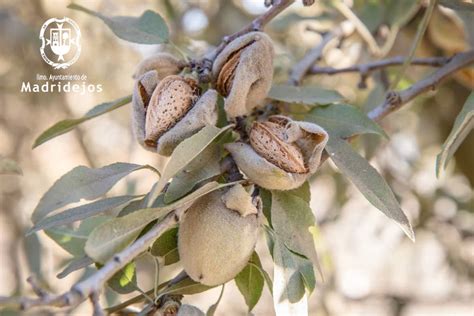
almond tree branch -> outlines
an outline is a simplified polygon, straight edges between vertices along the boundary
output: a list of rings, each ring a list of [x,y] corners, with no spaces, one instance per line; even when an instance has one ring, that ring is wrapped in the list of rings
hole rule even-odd
[[[385,101],[368,113],[369,118],[376,121],[379,121],[389,114],[397,110],[419,95],[430,90],[434,90],[444,80],[457,71],[474,63],[474,50],[470,50],[455,55],[443,66],[427,77],[415,83],[408,88],[400,91],[391,91],[387,93]]]
[[[295,66],[291,69],[290,76],[288,83],[293,85],[297,85],[301,84],[302,80],[308,73],[313,65],[322,57],[324,48],[328,45],[327,44],[333,40],[342,38],[351,34],[354,30],[353,24],[349,21],[345,21],[340,24],[337,28],[330,32],[324,35],[320,43],[309,51]]]
[[[326,67],[314,66],[309,70],[308,74],[313,75],[318,75],[322,74],[331,75],[343,73],[358,72],[362,75],[367,75],[376,70],[382,69],[387,67],[396,66],[402,65],[405,61],[405,57],[399,56],[395,57],[377,61],[362,64],[354,65],[349,67],[341,68]],[[439,67],[443,66],[449,62],[452,57],[430,57],[426,58],[415,58],[411,61],[411,65]]]
[[[21,298],[10,298],[0,297],[0,306],[23,310],[28,310],[35,307],[43,306],[66,307],[72,307],[77,306],[89,297],[94,307],[94,315],[101,315],[101,309],[98,303],[98,297],[105,283],[128,263],[148,248],[150,244],[160,236],[167,230],[178,223],[181,212],[173,211],[167,215],[143,236],[139,238],[131,245],[111,258],[102,268],[92,275],[84,280],[77,283],[66,293],[59,295],[52,295],[41,292],[41,295],[37,298],[19,297]],[[37,288],[34,292],[40,293]]]

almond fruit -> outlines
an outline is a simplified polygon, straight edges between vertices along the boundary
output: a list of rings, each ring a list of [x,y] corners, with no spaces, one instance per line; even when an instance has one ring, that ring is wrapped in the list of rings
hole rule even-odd
[[[296,145],[287,143],[284,140],[284,127],[276,123],[270,122],[262,122],[264,123],[255,122],[252,127],[250,133],[250,143],[254,150],[261,156],[270,162],[287,172],[300,174],[308,172],[305,166],[302,153]]]
[[[193,280],[209,286],[221,284],[233,279],[246,265],[254,249],[258,236],[258,231],[260,223],[261,203],[256,201],[255,204],[247,204],[251,196],[241,188],[236,188],[227,191],[221,190],[210,193],[196,200],[184,215],[179,227],[178,242],[178,249],[181,261],[186,272]],[[247,205],[250,210],[244,210],[242,205]],[[237,209],[228,208],[237,205]],[[241,200],[240,205],[237,200]]]
[[[178,76],[173,75],[167,77],[160,81],[153,93],[146,109],[145,134],[145,145],[155,147],[158,139],[158,138],[175,125],[178,121],[182,119],[193,106],[199,96],[200,92],[196,81]]]

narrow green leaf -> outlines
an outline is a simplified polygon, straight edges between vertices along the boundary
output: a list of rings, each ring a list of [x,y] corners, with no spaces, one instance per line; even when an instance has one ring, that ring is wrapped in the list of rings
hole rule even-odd
[[[212,305],[209,308],[206,313],[206,316],[212,316],[214,315],[217,308],[222,298],[224,292],[224,288],[225,286],[223,283],[222,288],[220,294],[217,301]]]
[[[305,201],[298,196],[293,194],[292,191],[272,191],[272,223],[275,233],[289,249],[310,259],[322,277],[319,260],[317,255],[313,237],[309,230],[316,225],[315,218],[309,205],[309,201]]]
[[[70,274],[71,273],[78,270],[85,268],[94,263],[94,261],[90,258],[86,256],[81,256],[83,257],[73,258],[67,265],[56,277],[60,279],[64,278]]]
[[[256,267],[257,266],[261,266],[260,260],[257,254],[254,252],[251,258],[249,263],[234,279],[237,286],[240,292],[243,296],[248,307],[249,314],[258,302],[261,296],[263,291],[264,281],[264,277]]]
[[[187,206],[198,198],[213,191],[230,185],[234,185],[236,182],[222,184],[215,182],[210,182],[183,198],[171,204],[165,204],[162,199],[157,199],[152,208],[141,209],[127,215],[105,223],[94,230],[90,235],[85,246],[86,253],[97,262],[103,263],[113,256],[114,254],[123,249],[136,239],[142,230],[151,222],[167,214],[175,209],[182,207]]]
[[[112,277],[106,284],[114,291],[119,294],[128,294],[137,290],[137,283],[136,266],[134,261],[129,263]]]
[[[65,225],[80,220],[100,214],[125,204],[140,196],[119,196],[104,199],[62,211],[57,214],[43,218],[36,223],[26,234],[31,234],[37,231],[51,228],[57,226]]]
[[[377,134],[387,138],[388,137],[382,128],[356,107],[344,104],[323,106],[313,109],[305,118],[306,120],[317,124],[328,130],[332,130],[336,135],[343,138],[347,138],[355,135],[368,133],[373,134]]]
[[[291,103],[300,103],[308,105],[322,105],[339,102],[343,101],[343,98],[337,91],[324,89],[313,86],[304,86],[282,85],[273,85],[269,93],[268,97],[275,100]]]
[[[151,254],[154,256],[163,257],[165,265],[169,265],[175,263],[179,261],[178,242],[178,228],[172,228],[164,233],[154,242],[151,248]]]
[[[43,262],[42,258],[42,254],[43,248],[39,240],[37,235],[31,235],[23,238],[23,240],[27,262],[29,268],[30,274],[35,275],[40,278],[43,278],[42,263]]]
[[[193,189],[199,182],[209,179],[220,174],[220,167],[219,162],[221,155],[221,145],[213,143],[206,148],[196,157],[182,170],[175,175],[167,189],[164,198],[165,203],[169,203],[183,196]]]
[[[0,156],[0,175],[5,174],[12,174],[23,175],[22,169],[20,167],[15,161],[4,157]]]
[[[305,284],[299,269],[299,265],[296,259],[297,257],[287,250],[283,243],[278,240],[278,237],[274,242],[273,252],[274,264],[273,293],[273,299],[275,311],[277,316],[296,315],[308,315],[308,310],[307,297],[305,291]]]
[[[442,147],[441,152],[437,155],[436,166],[436,173],[439,178],[441,170],[445,169],[448,163],[453,156],[456,151],[464,140],[470,133],[474,126],[474,92],[471,92],[464,105],[461,111],[458,115],[456,119],[452,129],[448,137]]]
[[[113,32],[117,37],[130,42],[142,44],[160,44],[168,42],[169,38],[169,32],[165,21],[159,14],[150,10],[146,10],[140,17],[119,16],[109,17],[76,4],[73,3],[68,6],[68,8],[81,11],[101,19]]]
[[[79,201],[82,199],[90,200],[98,198],[110,190],[118,181],[132,172],[143,169],[156,170],[150,166],[124,163],[115,163],[104,167],[95,169],[82,166],[76,167],[64,175],[58,180],[53,185],[43,196],[40,200],[32,215],[33,222],[36,223],[53,211],[68,204]]]
[[[131,102],[131,96],[127,96],[110,102],[103,103],[96,106],[87,112],[83,117],[76,119],[68,119],[60,121],[56,123],[52,126],[43,132],[35,141],[32,147],[33,149],[40,145],[56,137],[66,133],[74,129],[77,125],[106,113],[114,110]]]
[[[166,288],[160,295],[171,294],[190,295],[200,293],[208,290],[214,287],[212,286],[207,286],[195,281],[188,277],[187,277],[178,282]]]
[[[331,158],[343,174],[348,177],[366,198],[372,204],[380,210],[387,216],[396,222],[410,239],[414,240],[414,233],[408,219],[401,208],[394,194],[382,176],[370,165],[368,161],[355,152],[347,142],[337,137],[329,137],[329,141],[326,148]]]
[[[45,230],[46,236],[47,235],[57,243],[58,245],[71,254],[76,257],[81,257],[85,255],[84,248],[88,237],[95,228],[101,225],[111,219],[108,217],[100,216],[98,217],[86,219],[82,221],[78,228],[70,228],[66,227],[54,228],[47,230]]]
[[[206,126],[198,132],[178,145],[171,156],[169,161],[164,170],[161,177],[151,193],[150,198],[147,205],[150,206],[163,189],[170,179],[183,169],[208,146],[220,135],[232,126],[228,126],[223,128],[219,128],[212,126]]]

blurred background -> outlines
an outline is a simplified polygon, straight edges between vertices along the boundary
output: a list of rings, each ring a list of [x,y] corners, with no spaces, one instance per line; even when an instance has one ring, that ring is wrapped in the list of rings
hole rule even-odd
[[[474,316],[474,202],[472,186],[474,182],[474,136],[469,135],[439,179],[435,177],[435,158],[465,100],[474,87],[473,68],[458,73],[436,90],[418,98],[398,112],[385,119],[382,124],[390,137],[389,142],[368,136],[359,139],[355,145],[387,179],[415,228],[416,244],[407,239],[399,228],[376,209],[328,161],[312,180],[312,208],[320,226],[318,246],[326,281],[318,284],[310,300],[310,315]],[[29,217],[44,192],[62,175],[78,165],[100,167],[119,161],[163,167],[165,159],[145,151],[135,143],[130,127],[130,106],[125,107],[90,121],[71,132],[31,150],[34,140],[43,131],[61,119],[79,117],[95,105],[130,94],[133,86],[132,74],[136,65],[145,57],[162,50],[179,54],[174,47],[137,45],[120,40],[99,20],[80,12],[67,9],[68,0],[39,1],[0,0],[0,155],[16,160],[23,170],[23,176],[1,176],[0,184],[0,295],[32,294],[25,280],[30,274],[39,274],[44,284],[57,293],[68,289],[83,274],[75,272],[60,281],[56,277],[71,256],[41,233],[25,239],[24,233],[31,225]],[[220,42],[221,38],[238,30],[266,9],[262,0],[146,0],[140,1],[82,0],[76,2],[86,7],[110,15],[139,15],[148,8],[159,12],[169,25],[173,42],[193,58]],[[276,46],[275,81],[285,83],[290,67],[321,41],[323,33],[334,28],[345,18],[337,11],[318,2],[310,7],[294,4],[266,28]],[[346,2],[372,33],[380,45],[393,38],[393,42],[387,46],[387,56],[407,55],[426,7],[426,1],[355,0]],[[49,18],[65,16],[75,19],[82,31],[82,53],[78,61],[67,70],[54,70],[41,59],[39,33],[41,25]],[[461,18],[448,8],[437,7],[416,53],[417,57],[448,56],[468,48],[467,29]],[[352,104],[367,110],[383,101],[387,82],[397,74],[397,67],[369,77],[365,90],[358,87],[360,75],[350,74],[308,76],[305,83],[337,90]],[[37,74],[85,74],[89,84],[103,84],[103,93],[20,93],[21,83],[25,81],[35,82]],[[340,67],[376,60],[356,31],[341,42],[328,45],[318,65]],[[234,283],[229,282],[216,315],[246,315],[246,306]],[[128,192],[145,193],[155,180],[152,173],[141,171],[115,185],[110,195]],[[203,293],[185,297],[184,301],[205,310],[218,299],[220,287]],[[153,261],[143,258],[137,283],[144,291],[152,288]],[[409,67],[398,88],[405,88],[431,71],[430,67]],[[263,297],[253,311],[254,316],[274,314],[270,292],[265,287]],[[271,275],[272,263],[262,234],[257,248],[265,268]],[[178,263],[162,270],[164,280],[181,270]],[[90,315],[88,303],[69,315]],[[30,315],[53,315],[54,311],[36,311]],[[117,302],[117,297],[109,293],[105,299],[109,303]]]

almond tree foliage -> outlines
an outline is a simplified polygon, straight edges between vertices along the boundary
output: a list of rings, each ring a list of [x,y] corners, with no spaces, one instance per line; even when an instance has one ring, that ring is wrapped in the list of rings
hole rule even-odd
[[[258,302],[265,287],[272,293],[276,315],[307,315],[307,300],[324,280],[315,245],[319,230],[310,206],[310,178],[327,159],[331,159],[342,174],[378,209],[401,228],[408,238],[415,240],[415,234],[406,215],[385,179],[350,143],[359,136],[372,133],[384,141],[390,141],[389,136],[377,122],[436,85],[458,70],[474,63],[474,53],[472,49],[448,57],[414,58],[416,49],[435,8],[440,5],[452,9],[464,20],[466,33],[473,44],[472,26],[474,5],[460,1],[430,1],[424,8],[419,1],[385,1],[386,10],[357,0],[353,9],[338,1],[321,1],[323,16],[307,17],[292,15],[279,16],[294,0],[267,0],[268,11],[237,32],[228,36],[203,56],[185,55],[171,41],[168,26],[160,13],[148,10],[138,17],[111,16],[90,10],[75,3],[68,8],[82,11],[103,21],[117,37],[126,41],[143,44],[163,44],[164,51],[144,60],[137,68],[134,87],[130,87],[130,95],[95,106],[82,117],[60,121],[42,133],[34,143],[33,148],[72,130],[84,122],[124,106],[132,106],[133,132],[144,149],[170,158],[163,171],[152,166],[120,161],[97,169],[79,165],[58,179],[39,201],[33,213],[30,235],[42,230],[72,257],[58,278],[63,278],[73,271],[91,269],[94,273],[77,283],[66,293],[55,295],[44,292],[30,279],[38,298],[11,298],[6,305],[15,308],[28,309],[40,306],[73,307],[87,299],[91,300],[95,315],[123,311],[131,305],[139,306],[143,315],[155,312],[183,315],[191,313],[204,314],[193,306],[181,305],[181,298],[222,285],[220,298],[205,315],[214,315],[227,282],[234,282],[243,296],[250,312]],[[287,78],[274,77],[275,41],[263,31],[271,20],[278,29],[301,19],[331,19],[339,22],[339,26],[322,34],[322,41],[286,70]],[[303,82],[307,76],[348,72],[360,72],[362,89],[373,73],[398,65],[392,83],[388,78],[386,98],[373,109],[362,109],[347,102],[341,93]],[[343,69],[316,66],[326,45],[357,33],[375,61]],[[396,30],[404,27],[417,13],[422,16],[409,56],[383,60],[388,48],[374,40],[374,35],[385,24]],[[459,146],[472,129],[474,120],[474,94],[470,94],[458,116],[437,160],[436,173],[442,172]],[[134,195],[105,196],[118,181],[139,170],[147,170],[156,181],[149,191]],[[155,258],[157,265],[155,288],[142,290],[137,282],[136,257],[145,254]],[[427,77],[404,89],[396,84],[413,65],[436,67]],[[258,253],[254,249],[257,238],[264,235],[274,262],[273,276],[263,269]],[[106,287],[121,295],[138,292],[136,297],[113,306],[102,307],[97,300]],[[159,276],[159,267],[174,264],[180,261],[184,270],[173,279],[164,281]],[[12,160],[0,158],[0,173],[21,173],[21,169]],[[88,202],[72,208],[67,205],[83,200]],[[315,1],[302,1],[309,7]]]

